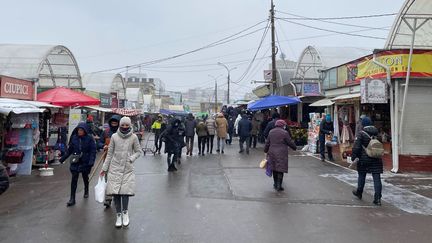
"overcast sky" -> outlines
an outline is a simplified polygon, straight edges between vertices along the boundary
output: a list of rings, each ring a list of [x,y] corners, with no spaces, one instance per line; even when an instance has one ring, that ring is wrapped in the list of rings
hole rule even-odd
[[[114,1],[104,0],[18,0],[10,1],[2,0],[1,4],[0,39],[2,43],[46,44],[60,44],[70,48],[77,60],[82,73],[130,65],[176,55],[198,48],[236,33],[244,29],[267,19],[271,0],[118,0]],[[232,73],[232,80],[237,82],[247,68],[248,62],[254,55],[263,34],[263,29],[255,33],[231,42],[165,62],[143,67],[141,71],[151,77],[158,77],[162,79],[169,90],[184,90],[195,87],[212,87],[214,82],[208,75],[220,76],[219,82],[225,89],[226,71],[215,63],[220,62],[229,63],[229,67],[237,67]],[[311,17],[331,17],[397,13],[405,0],[364,0],[360,1],[342,0],[328,0],[324,1],[312,0],[275,0],[276,16],[281,18],[292,17],[281,12]],[[303,38],[331,33],[292,24],[281,20],[276,20],[276,28],[281,49],[288,59],[297,60],[302,50],[308,45],[327,46],[349,46],[373,48],[382,48],[386,40],[340,35],[334,35],[318,38]],[[250,80],[263,80],[262,69],[267,69],[270,58],[263,59],[270,45],[270,34],[267,34],[257,60],[241,83],[232,85],[232,95],[238,97],[253,87]],[[372,27],[391,27],[395,16],[366,19],[352,19],[339,22]],[[345,32],[365,29],[358,27],[350,27],[307,20],[297,20],[297,22],[316,27]],[[386,38],[389,30],[371,30],[357,33],[377,37]],[[251,31],[266,27],[264,22]]]

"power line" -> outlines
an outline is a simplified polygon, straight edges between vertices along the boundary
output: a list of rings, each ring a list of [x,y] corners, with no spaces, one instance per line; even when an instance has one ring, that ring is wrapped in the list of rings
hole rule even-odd
[[[268,31],[270,28],[270,21],[268,21],[260,42],[256,52],[255,53],[249,65],[245,71],[237,81],[233,81],[233,83],[240,83],[246,76],[250,70],[261,48],[266,36],[267,36]]]
[[[94,72],[92,73],[96,73],[113,71],[125,69],[129,69],[130,70],[135,69],[141,66],[149,65],[154,64],[181,57],[190,54],[206,49],[227,43],[244,37],[255,33],[265,28],[262,28],[249,32],[245,34],[241,35],[242,33],[246,32],[267,21],[266,19],[266,21],[262,21],[241,31],[229,36],[196,49],[179,54],[172,56],[168,57],[140,63],[128,66],[124,66],[115,68],[107,69]]]
[[[356,34],[345,32],[333,30],[322,28],[317,27],[304,24],[288,20],[279,18],[279,19],[284,21],[290,23],[301,26],[309,28],[318,30],[323,31],[340,34],[345,35],[360,37],[374,39],[386,40],[387,39],[382,37],[372,36],[366,35]]]
[[[312,18],[304,17],[290,18],[288,19],[297,20],[335,20],[350,19],[354,19],[373,18],[381,17],[394,16],[398,14],[396,13],[388,13],[386,14],[382,14],[368,15],[352,16],[334,17],[320,17]],[[278,11],[275,12],[277,12],[290,15],[292,14],[285,12],[276,10]]]
[[[345,26],[361,28],[368,28],[372,29],[388,31],[390,29],[386,28],[374,27],[359,25],[344,23],[319,19],[312,18],[300,15],[285,13],[288,14],[288,15],[297,17],[304,18],[304,20],[311,20],[316,21],[333,24]],[[281,19],[285,19],[289,20],[293,18],[278,18]],[[293,19],[296,20],[298,20],[298,18]]]

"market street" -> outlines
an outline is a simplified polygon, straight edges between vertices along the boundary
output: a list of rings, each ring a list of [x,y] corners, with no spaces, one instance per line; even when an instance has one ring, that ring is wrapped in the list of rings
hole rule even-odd
[[[126,229],[114,229],[115,214],[112,209],[104,210],[103,206],[95,202],[92,190],[89,199],[82,199],[82,182],[80,178],[77,196],[77,203],[74,207],[66,208],[69,192],[70,175],[66,164],[55,169],[55,177],[30,176],[15,179],[8,191],[0,197],[0,242],[430,242],[432,218],[432,199],[409,192],[400,187],[396,187],[404,194],[414,194],[414,198],[423,200],[416,213],[407,213],[408,208],[398,209],[397,201],[404,198],[395,199],[390,196],[395,187],[386,182],[392,179],[384,175],[383,207],[373,207],[370,186],[362,201],[354,199],[350,191],[355,187],[348,185],[356,178],[352,171],[322,162],[312,157],[294,153],[289,158],[289,171],[284,180],[285,192],[276,193],[272,187],[272,180],[257,166],[263,156],[262,147],[252,150],[250,155],[238,154],[238,144],[237,139],[232,146],[228,146],[223,154],[187,157],[183,155],[179,172],[168,174],[166,170],[166,155],[146,155],[135,162],[137,181],[136,196],[131,198],[130,207],[131,225]],[[94,177],[91,182],[92,188],[97,183]],[[368,187],[372,184],[368,176]]]

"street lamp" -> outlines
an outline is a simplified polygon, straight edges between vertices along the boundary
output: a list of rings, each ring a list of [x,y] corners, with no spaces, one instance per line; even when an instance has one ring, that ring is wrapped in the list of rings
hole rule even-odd
[[[227,80],[228,84],[227,93],[227,105],[230,104],[230,72],[238,67],[234,67],[230,69],[229,70],[228,66],[220,62],[217,63],[217,64],[224,67],[226,69],[228,73]]]
[[[207,75],[210,77],[214,79],[215,81],[215,108],[214,112],[216,113],[218,112],[218,108],[217,93],[217,79],[221,76],[223,75],[217,75],[219,76],[215,77],[212,75]]]

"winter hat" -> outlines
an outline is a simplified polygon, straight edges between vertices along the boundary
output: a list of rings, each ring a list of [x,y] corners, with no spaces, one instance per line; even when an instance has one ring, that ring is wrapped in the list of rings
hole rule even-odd
[[[362,126],[365,127],[370,126],[372,125],[372,121],[369,117],[365,116],[362,120]]]
[[[120,126],[124,124],[129,124],[127,125],[131,126],[131,122],[132,123],[130,118],[125,116],[126,117],[123,117],[121,118],[119,123],[120,125]]]
[[[327,122],[331,122],[331,115],[330,114],[326,114],[325,119]]]
[[[287,126],[287,123],[283,120],[277,120],[275,123],[275,127],[282,127]]]

